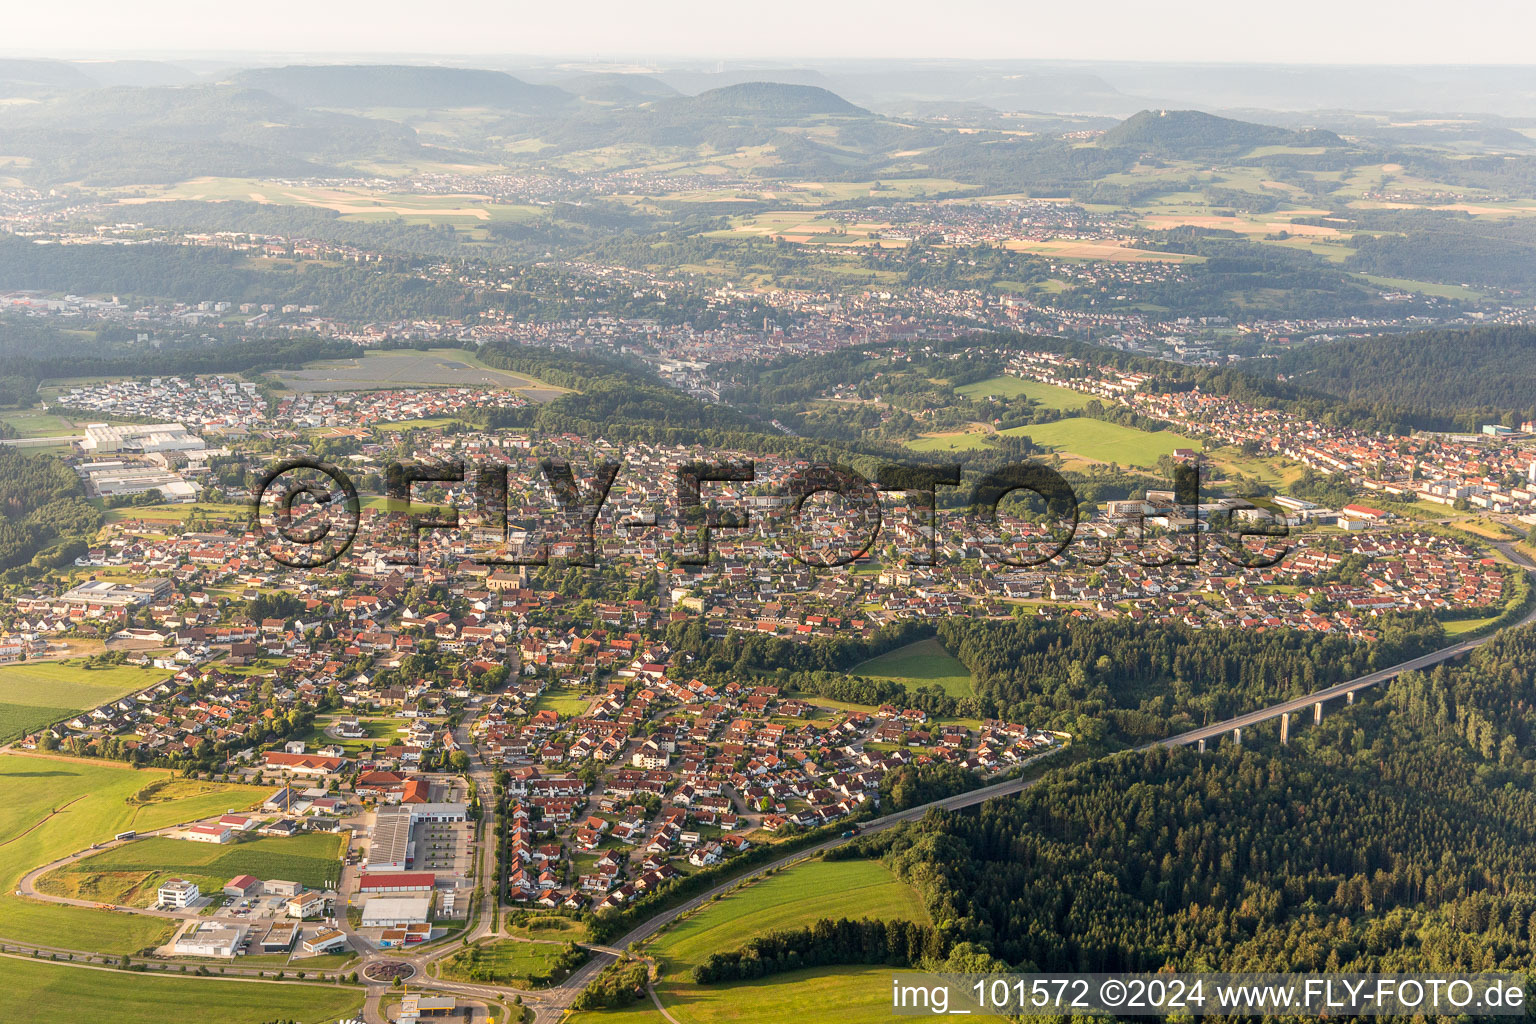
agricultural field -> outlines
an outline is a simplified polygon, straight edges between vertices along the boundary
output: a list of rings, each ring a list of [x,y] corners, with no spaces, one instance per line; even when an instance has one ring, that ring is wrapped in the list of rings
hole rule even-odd
[[[319,187],[243,178],[218,178],[202,177],[166,187],[134,188],[135,194],[118,198],[119,205],[130,206],[148,203],[183,200],[213,202],[240,201],[271,205],[301,206],[337,211],[344,220],[363,222],[400,220],[412,224],[474,225],[480,223],[529,221],[541,215],[535,207],[493,202],[489,196],[476,194],[446,195],[384,192],[351,186]]]
[[[309,834],[292,837],[267,837],[244,840],[221,846],[159,836],[136,840],[54,870],[38,882],[41,890],[55,895],[135,906],[152,906],[158,886],[169,878],[184,878],[196,882],[203,891],[217,891],[232,877],[243,874],[296,881],[310,888],[322,889],[336,880],[343,838],[339,835]]]
[[[177,524],[184,523],[191,517],[204,515],[242,526],[249,520],[250,510],[249,505],[234,503],[200,502],[196,503],[173,503],[124,507],[104,510],[103,521],[108,524],[136,520],[157,523]]]
[[[1011,398],[1023,395],[1038,403],[1043,407],[1069,411],[1082,409],[1095,400],[1093,396],[1045,383],[1007,375],[1002,375],[959,387],[955,391],[962,396],[974,399],[992,396]]]
[[[7,987],[7,1004],[4,1016],[8,1024],[52,1024],[58,1020],[111,1021],[116,1024],[262,1024],[274,1020],[294,1021],[298,1024],[326,1024],[359,1013],[363,999],[361,991],[330,986],[163,977],[67,966],[15,957],[0,959],[0,975]]]
[[[20,663],[0,667],[0,742],[4,742],[98,705],[152,685],[168,677],[163,670],[126,666],[86,669],[80,660],[70,659],[65,661]]]
[[[170,799],[155,798],[179,791],[168,784],[182,781],[172,772],[133,769],[113,763],[20,754],[0,754],[0,789],[8,797],[0,807],[0,938],[127,955],[163,942],[171,934],[170,922],[148,917],[46,903],[15,896],[16,882],[29,870],[113,837],[126,829],[150,830],[250,805],[256,798],[251,787],[217,786]]]
[[[894,680],[911,689],[921,686],[939,685],[952,697],[974,696],[971,675],[962,663],[945,650],[937,639],[930,638],[886,653],[855,666],[849,670],[849,674]]]
[[[503,388],[521,392],[532,401],[549,401],[566,390],[535,379],[486,366],[473,353],[457,348],[422,350],[373,350],[355,358],[316,361],[296,370],[275,371],[270,376],[290,390],[302,392],[334,392],[434,386]]]
[[[867,861],[814,861],[738,889],[657,936],[643,951],[659,958],[663,969],[656,991],[671,1017],[682,1024],[730,1024],[764,1021],[794,1021],[811,1024],[882,1024],[890,1020],[890,979],[905,972],[874,966],[837,966],[798,971],[749,982],[700,986],[691,981],[690,970],[712,952],[735,949],[755,935],[808,925],[824,917],[930,920],[914,889],[896,879],[881,863]],[[570,1017],[572,1024],[662,1024],[663,1018],[650,1006],[637,1005],[624,1010],[583,1012]]]
[[[1000,431],[1006,435],[1028,436],[1038,444],[1054,449],[1065,456],[1074,456],[1084,461],[1153,468],[1160,457],[1171,454],[1177,448],[1201,449],[1200,441],[1172,431],[1149,432],[1105,421],[1083,417],[1072,417],[1045,424],[1037,424]]]

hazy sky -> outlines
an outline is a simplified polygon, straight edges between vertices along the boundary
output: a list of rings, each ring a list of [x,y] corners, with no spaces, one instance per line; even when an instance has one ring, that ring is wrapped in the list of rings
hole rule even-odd
[[[261,52],[283,54],[564,55],[579,58],[963,57],[1272,62],[1532,64],[1532,40],[1536,38],[1536,4],[1526,0],[1291,0],[1075,0],[780,0],[770,4],[723,0],[572,0],[530,3],[523,0],[467,0],[438,4],[406,0],[273,0],[236,4],[191,0],[26,0],[7,6],[0,52],[65,57],[128,53],[136,55]]]

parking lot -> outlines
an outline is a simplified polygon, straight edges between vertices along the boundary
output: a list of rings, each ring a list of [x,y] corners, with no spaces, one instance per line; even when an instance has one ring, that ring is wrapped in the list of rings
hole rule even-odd
[[[442,875],[464,878],[470,874],[473,861],[472,843],[474,823],[423,823],[416,826],[414,838],[415,852],[413,870],[430,871]]]

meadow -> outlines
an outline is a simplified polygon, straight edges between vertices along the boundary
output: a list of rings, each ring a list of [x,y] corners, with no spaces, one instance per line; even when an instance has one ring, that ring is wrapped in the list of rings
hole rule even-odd
[[[101,842],[124,830],[163,827],[252,804],[261,790],[239,786],[220,787],[177,798],[140,802],[140,795],[161,780],[180,781],[171,771],[136,770],[120,764],[17,754],[0,754],[0,789],[8,798],[0,807],[0,935],[8,939],[118,954],[131,954],[164,941],[171,934],[170,922],[141,916],[39,902],[15,896],[16,882],[30,869]]]
[[[290,837],[260,837],[222,846],[154,836],[134,841],[61,867],[40,879],[39,888],[51,894],[126,905],[149,906],[155,902],[158,885],[171,878],[184,878],[197,883],[203,892],[218,891],[230,878],[244,873],[263,879],[284,879],[298,882],[310,888],[325,888],[336,881],[343,839],[339,835],[311,834]]]
[[[1003,375],[961,386],[956,389],[957,394],[974,399],[991,395],[1008,398],[1024,395],[1046,408],[1068,411],[1075,411],[1083,408],[1096,399],[1092,396],[1054,385],[1007,375]]]
[[[886,653],[855,666],[849,670],[849,674],[895,680],[910,688],[938,684],[949,695],[959,697],[974,695],[971,675],[964,665],[946,651],[937,639],[929,638]]]
[[[0,743],[69,717],[76,713],[147,687],[168,677],[165,671],[126,666],[86,669],[80,660],[68,659],[55,662],[27,662],[0,666]]]
[[[4,1020],[10,1024],[52,1024],[58,1020],[109,1021],[118,1024],[261,1024],[277,1019],[301,1024],[324,1024],[358,1014],[363,1000],[360,991],[329,986],[164,977],[75,967],[11,957],[0,958],[0,975],[7,992]]]
[[[1038,444],[1056,450],[1064,455],[1076,456],[1094,462],[1153,468],[1161,456],[1170,455],[1177,448],[1201,449],[1200,441],[1172,431],[1149,432],[1105,421],[1083,417],[1072,417],[1049,423],[1014,428],[999,432],[1010,436],[1028,436]]]

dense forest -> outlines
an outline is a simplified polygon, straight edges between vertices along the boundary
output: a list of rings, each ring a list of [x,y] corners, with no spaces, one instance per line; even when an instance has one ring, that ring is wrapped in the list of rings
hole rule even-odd
[[[1536,837],[1536,799],[1527,782],[1536,764],[1536,634],[1525,630],[1503,636],[1462,664],[1392,682],[1384,697],[1333,715],[1293,736],[1290,748],[1263,743],[1199,754],[1187,749],[1122,753],[1055,772],[1021,794],[960,813],[931,812],[921,823],[859,840],[839,856],[880,856],[921,891],[935,921],[947,922],[946,939],[970,941],[1022,971],[1284,971],[1525,970],[1536,953],[1536,879],[1527,854]]]
[[[1358,402],[1397,406],[1408,423],[1423,429],[1469,430],[1491,421],[1513,425],[1536,417],[1536,331],[1529,327],[1492,326],[1460,331],[1429,331],[1400,336],[1347,340],[1304,348],[1250,367],[1287,375],[1292,385]]]
[[[46,455],[33,455],[14,448],[0,447],[0,526],[0,570],[11,570],[6,578],[13,578],[19,568],[30,563],[32,568],[42,569],[65,564],[85,553],[87,540],[100,525],[100,512],[86,501],[82,480],[62,460]]]

